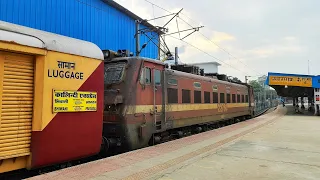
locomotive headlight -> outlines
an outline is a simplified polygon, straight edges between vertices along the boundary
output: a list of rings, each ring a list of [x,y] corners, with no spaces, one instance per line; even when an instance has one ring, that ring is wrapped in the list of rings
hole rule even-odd
[[[110,50],[103,50],[103,54],[105,59],[110,57],[111,55],[111,54]]]
[[[106,51],[105,52],[105,56],[107,59],[110,55],[110,51],[108,50]]]

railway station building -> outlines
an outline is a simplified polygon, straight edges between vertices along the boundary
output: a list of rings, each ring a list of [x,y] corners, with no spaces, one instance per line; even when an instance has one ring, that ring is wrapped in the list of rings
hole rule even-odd
[[[107,49],[115,51],[125,49],[135,53],[136,47],[135,37],[136,29],[136,20],[143,20],[139,17],[112,0],[19,0],[0,0],[0,20],[37,29],[62,35],[91,42],[97,45],[100,49],[104,50]],[[145,21],[140,24],[139,29],[152,29],[148,36],[153,38],[153,43],[150,42],[148,37],[144,35],[140,35],[140,47],[145,43],[149,42],[145,48],[141,52],[140,56],[156,59],[159,55],[159,49],[156,45],[159,41],[159,31],[156,31],[155,27]]]

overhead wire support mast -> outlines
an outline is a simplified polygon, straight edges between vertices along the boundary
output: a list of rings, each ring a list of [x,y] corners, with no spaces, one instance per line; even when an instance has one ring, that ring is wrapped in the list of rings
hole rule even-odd
[[[158,47],[162,52],[167,53],[167,52],[163,50],[152,40],[153,38],[148,36],[147,34],[143,33],[149,40],[148,43],[151,41],[154,45]]]
[[[162,51],[166,54],[168,54],[168,52],[166,52],[159,47],[153,40],[155,36],[154,34],[151,38],[145,33],[149,32],[153,32],[155,29],[160,30],[164,32],[168,32],[168,29],[164,27],[167,26],[176,16],[177,18],[179,14],[183,9],[183,8],[176,13],[171,13],[171,14],[158,17],[148,20],[136,20],[136,31],[135,35],[136,41],[136,56],[140,56],[140,54],[143,48],[145,48],[147,44],[151,41]],[[174,15],[166,24],[161,27],[157,27],[152,29],[148,28],[140,29],[140,24],[143,22],[145,22],[157,19],[158,19],[166,17],[171,16]],[[147,43],[143,44],[142,48],[140,50],[140,34],[143,34],[147,36],[148,38],[149,39]],[[169,49],[162,36],[160,34],[160,38],[162,39],[164,43],[164,47],[170,52]],[[162,45],[160,40],[159,44]]]
[[[140,55],[141,50],[140,47],[140,32],[139,30],[141,21],[139,20],[137,20],[135,21],[136,29],[135,37],[136,41],[136,56],[139,57]]]

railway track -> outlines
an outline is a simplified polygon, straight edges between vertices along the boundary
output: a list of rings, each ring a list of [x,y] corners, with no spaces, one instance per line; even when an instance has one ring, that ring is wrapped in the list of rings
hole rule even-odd
[[[123,153],[124,152],[118,153],[120,152],[110,152],[109,154],[105,154],[105,155],[100,154],[86,158],[65,163],[63,163],[43,168],[31,170],[21,169],[23,170],[18,170],[1,174],[0,175],[0,180],[18,180],[28,178],[39,175],[59,170],[73,166],[74,166],[105,158]],[[247,120],[226,120],[228,121],[223,121],[212,124],[207,128],[203,128],[202,132],[199,132],[202,133],[208,131],[209,131],[227,126],[241,122]],[[265,110],[261,111],[257,114],[254,116],[256,117],[260,116],[264,114],[275,110],[277,108],[275,107],[271,108],[269,108]],[[193,132],[181,138],[183,138],[189,136],[194,135],[199,133]],[[162,143],[175,140],[180,138],[173,138],[162,142],[160,143]]]

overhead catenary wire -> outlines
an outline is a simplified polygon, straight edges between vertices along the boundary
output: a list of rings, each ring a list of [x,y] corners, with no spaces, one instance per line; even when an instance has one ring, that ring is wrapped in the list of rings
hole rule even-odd
[[[233,55],[225,49],[205,35],[199,31],[197,32],[202,36],[208,41],[212,43],[224,52],[228,54],[228,55],[232,57],[236,60],[240,62],[242,64],[255,72],[259,75],[263,75],[261,73],[250,67],[246,64]],[[147,0],[144,0],[149,3],[153,6],[163,10],[164,11],[168,12],[169,13],[173,13],[168,10],[162,7]],[[178,18],[184,22],[185,23],[192,28],[194,28],[193,26],[182,18],[181,17],[181,16],[176,17]],[[197,22],[186,15],[181,12],[180,13],[180,14],[186,16],[186,17],[194,22]]]
[[[186,41],[182,40],[171,35],[168,36],[174,39],[179,40],[192,47],[196,49],[209,56],[217,61],[227,65],[228,66],[244,74],[244,75],[248,75],[249,74],[245,72],[225,62],[209,53],[190,43]]]
[[[213,40],[206,36],[202,33],[199,30],[198,32],[199,34],[204,37],[204,38],[212,43],[220,49],[226,53],[230,56],[237,60],[245,66],[246,66],[254,71],[259,74],[261,73],[259,72],[254,69],[249,67],[248,65],[241,61],[236,57],[229,52],[218,44],[219,43],[214,42]],[[180,17],[179,18],[188,25],[193,28],[193,26]]]
[[[190,43],[183,40],[179,38],[177,38],[169,34],[170,35],[165,35],[168,36],[177,40],[179,40],[196,49],[209,56],[217,61],[221,62],[221,63],[225,64],[230,67],[246,75],[248,74],[231,65],[223,61],[207,52]],[[146,1],[154,6],[159,8],[169,13],[173,13],[169,11],[151,2],[147,0],[144,1]],[[177,18],[182,19],[184,21],[179,15]],[[191,27],[193,28],[192,25]]]

